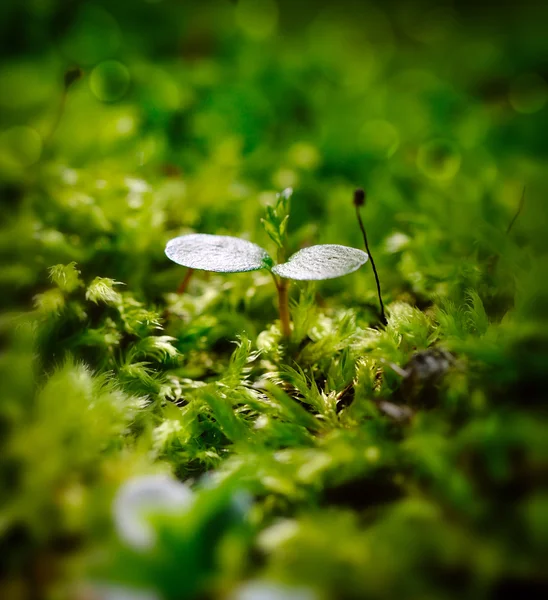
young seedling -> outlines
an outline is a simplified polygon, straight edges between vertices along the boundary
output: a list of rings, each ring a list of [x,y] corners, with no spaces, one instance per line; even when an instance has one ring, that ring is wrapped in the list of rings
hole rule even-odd
[[[271,273],[278,293],[278,302],[281,330],[284,337],[289,338],[291,334],[291,327],[288,294],[289,280],[321,280],[335,278],[354,272],[368,260],[368,254],[359,249],[333,244],[312,246],[302,249],[285,260],[286,236],[292,190],[289,188],[278,194],[276,204],[267,208],[266,216],[262,221],[264,228],[277,247],[276,263],[263,248],[251,242],[236,237],[205,234],[189,234],[174,238],[167,243],[165,253],[171,260],[190,269],[227,273],[246,272],[264,269]]]
[[[386,326],[388,322],[385,313],[383,301],[382,299],[380,283],[377,270],[372,256],[370,252],[365,228],[360,213],[360,209],[365,203],[365,191],[360,188],[355,190],[354,195],[354,204],[359,225],[363,236],[365,247],[370,258],[375,278],[380,308],[381,323]]]

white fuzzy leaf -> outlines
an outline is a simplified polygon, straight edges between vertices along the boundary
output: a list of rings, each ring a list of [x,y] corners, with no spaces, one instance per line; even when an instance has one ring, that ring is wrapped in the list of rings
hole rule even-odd
[[[253,271],[270,267],[272,260],[264,249],[253,243],[236,237],[205,234],[190,234],[171,239],[166,246],[165,253],[171,260],[181,265],[194,269],[218,272],[242,272]]]
[[[290,257],[287,262],[273,267],[272,271],[281,277],[298,280],[319,280],[335,278],[354,272],[368,260],[368,255],[364,251],[346,246],[328,244],[330,245],[318,245],[305,248]]]
[[[193,493],[186,485],[177,481],[167,475],[158,474],[154,475],[141,476],[131,479],[120,488],[113,504],[113,514],[115,524],[119,537],[131,547],[138,549],[152,547],[156,539],[156,534],[149,517],[155,514],[179,514],[188,509],[193,501]]]

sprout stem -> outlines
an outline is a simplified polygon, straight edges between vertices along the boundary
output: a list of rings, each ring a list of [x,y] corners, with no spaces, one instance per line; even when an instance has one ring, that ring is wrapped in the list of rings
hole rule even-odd
[[[278,303],[281,331],[284,338],[290,338],[291,334],[291,322],[289,308],[289,294],[288,296],[289,281],[280,277],[279,280],[273,273],[272,274],[278,294]]]
[[[375,263],[373,257],[369,248],[366,231],[360,213],[360,208],[365,202],[365,194],[363,190],[359,189],[355,191],[354,198],[354,204],[356,208],[356,213],[358,221],[363,237],[366,250],[369,256],[375,277],[379,302],[380,305],[381,321],[383,325],[387,325],[388,323],[385,313],[384,305],[382,299],[380,283]]]
[[[279,313],[282,333],[285,338],[289,338],[291,335],[291,327],[289,307],[289,299],[288,294],[289,282],[286,280],[282,280],[278,288]]]
[[[196,269],[188,268],[187,272],[183,280],[177,290],[177,293],[181,294],[185,293],[189,283]]]
[[[288,290],[290,281],[281,277],[277,277],[272,273],[278,293],[278,303],[281,331],[283,337],[287,339],[291,338],[291,323],[289,307],[289,299]],[[277,251],[277,261],[279,265],[285,261],[285,248],[282,244]]]

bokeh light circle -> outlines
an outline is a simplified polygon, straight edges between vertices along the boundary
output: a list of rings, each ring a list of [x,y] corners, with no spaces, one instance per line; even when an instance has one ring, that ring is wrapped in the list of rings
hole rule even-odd
[[[535,73],[530,73],[521,75],[512,81],[509,92],[509,101],[513,108],[518,112],[524,114],[530,114],[535,113],[542,109],[548,102],[548,83],[539,75]]]
[[[42,140],[38,132],[31,128],[26,126],[15,126],[5,131],[0,134],[0,162],[8,168],[14,169],[18,169],[30,166],[38,161],[41,155],[42,149]]]
[[[399,134],[396,128],[390,123],[384,120],[372,120],[365,123],[361,131],[360,139],[362,148],[367,152],[377,158],[385,159],[391,157],[396,151],[400,142]]]
[[[98,99],[104,102],[114,102],[121,99],[128,91],[131,79],[129,71],[125,65],[118,61],[112,60],[108,60],[102,62],[92,70],[89,80],[89,84],[92,92]]]
[[[3,109],[19,111],[23,109],[33,109],[55,102],[58,93],[55,78],[45,76],[43,66],[34,64],[30,61],[17,61],[5,62],[0,68],[0,108]]]
[[[314,145],[304,142],[296,142],[289,150],[289,158],[292,164],[297,167],[303,169],[308,169],[313,170],[320,164],[320,155],[318,150]]]
[[[418,168],[423,174],[432,179],[442,181],[451,179],[456,175],[460,168],[461,162],[461,154],[458,148],[452,141],[445,139],[433,139],[421,145],[418,151],[416,164]]]
[[[239,27],[250,37],[257,39],[263,39],[269,37],[276,31],[278,22],[278,7],[275,0],[239,0],[236,9],[236,21]]]
[[[121,34],[119,26],[115,18],[102,7],[89,3],[84,3],[78,10],[65,36],[60,43],[63,53],[74,62],[80,65],[92,65],[113,55],[121,45]]]

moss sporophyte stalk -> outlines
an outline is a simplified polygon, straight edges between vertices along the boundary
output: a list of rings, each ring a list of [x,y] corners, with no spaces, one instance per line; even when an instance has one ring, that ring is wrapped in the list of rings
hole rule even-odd
[[[248,272],[264,269],[271,273],[278,295],[278,304],[281,332],[284,337],[289,338],[291,334],[291,324],[289,308],[288,289],[290,280],[312,281],[336,278],[357,271],[368,259],[368,254],[360,249],[334,244],[317,245],[304,248],[286,259],[287,226],[289,218],[292,189],[289,188],[277,195],[275,205],[267,207],[265,217],[261,220],[265,230],[277,248],[276,263],[264,249],[249,241],[234,237],[205,234],[190,234],[177,237],[168,241],[165,250],[166,255],[173,261],[190,269],[226,273]],[[188,274],[184,281],[188,282]]]
[[[354,193],[354,205],[356,209],[356,214],[359,226],[364,240],[364,244],[371,261],[371,263],[375,278],[380,308],[380,317],[383,325],[387,325],[388,322],[385,313],[384,304],[382,298],[380,283],[378,274],[374,260],[372,255],[371,255],[367,238],[366,230],[361,217],[360,208],[365,205],[366,197],[365,191],[359,187]]]

